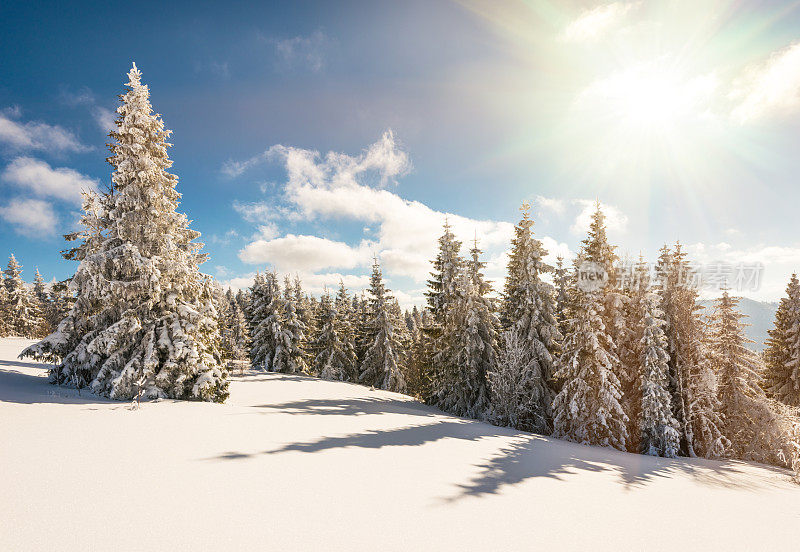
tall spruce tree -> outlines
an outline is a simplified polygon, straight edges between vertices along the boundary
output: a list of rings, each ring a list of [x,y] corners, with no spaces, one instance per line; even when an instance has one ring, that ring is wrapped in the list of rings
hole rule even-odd
[[[564,383],[553,403],[554,423],[554,435],[580,443],[614,447],[625,451],[628,436],[627,425],[628,419],[619,403],[622,396],[621,383],[615,372],[615,368],[618,364],[610,338],[606,332],[602,317],[604,307],[599,293],[583,291],[578,289],[573,291],[571,318],[567,322],[567,334],[564,340],[563,351],[558,360],[558,370],[555,377]]]
[[[17,261],[13,253],[9,259],[8,264],[3,273],[3,282],[6,294],[6,308],[11,334],[21,337],[31,338],[37,336],[41,325],[40,314],[36,305],[35,299],[26,287],[21,275],[22,267]]]
[[[622,384],[619,377],[620,363],[610,329],[617,326],[620,307],[617,290],[609,290],[615,283],[613,263],[616,257],[607,241],[603,216],[598,204],[587,238],[583,242],[575,263],[578,268],[585,261],[596,263],[610,275],[607,285],[598,289],[582,289],[577,286],[571,290],[569,317],[556,377],[564,385],[553,401],[555,435],[582,443],[626,449],[628,437],[627,418],[620,403],[622,396]]]
[[[295,301],[291,280],[287,276],[285,280],[283,307],[283,312],[281,318],[281,331],[277,336],[277,342],[272,363],[272,370],[276,372],[289,373],[299,373],[308,372],[308,366],[306,362],[306,357],[303,347],[305,340],[305,326],[296,310]]]
[[[230,304],[226,335],[227,342],[225,346],[228,351],[232,360],[238,362],[243,371],[242,363],[248,360],[250,347],[248,325],[243,312],[238,303],[234,299]]]
[[[650,289],[648,275],[644,263],[641,259],[636,270],[637,276],[633,284],[630,304],[635,338],[634,347],[636,367],[630,371],[636,375],[627,390],[623,404],[630,421],[630,450],[653,456],[676,457],[679,449],[680,438],[671,406],[671,397],[668,387],[669,356],[667,352],[668,343],[663,329],[665,325],[659,305],[659,297]]]
[[[64,236],[66,240],[78,244],[62,252],[64,259],[81,262],[75,275],[64,283],[66,288],[63,294],[65,313],[58,318],[56,329],[39,343],[23,352],[37,359],[58,365],[49,371],[50,383],[71,385],[80,388],[88,386],[99,369],[103,357],[88,352],[87,348],[95,336],[119,317],[118,310],[111,308],[104,309],[102,289],[93,275],[97,270],[89,270],[89,260],[98,253],[106,240],[106,230],[109,226],[106,205],[110,192],[84,191],[82,195],[82,213],[79,222],[83,229]],[[81,270],[84,260],[88,265]]]
[[[69,286],[69,280],[59,282],[55,282],[51,287],[49,292],[50,298],[50,309],[47,314],[47,324],[51,332],[57,328],[60,322],[66,318],[75,302],[75,298],[70,291]]]
[[[446,316],[453,303],[454,303],[459,292],[458,285],[459,274],[463,264],[463,260],[460,255],[461,242],[456,239],[446,218],[444,225],[444,232],[438,240],[439,248],[437,255],[433,262],[433,270],[428,281],[428,290],[425,294],[427,301],[427,306],[436,324],[440,327],[444,325]]]
[[[319,318],[318,325],[320,329],[314,344],[317,352],[314,362],[313,369],[314,373],[325,379],[345,381],[352,369],[352,361],[351,352],[341,338],[340,333],[340,319],[335,302],[331,299],[331,295],[327,292],[322,296],[319,307]]]
[[[404,393],[406,387],[401,368],[398,363],[398,358],[400,354],[400,344],[395,334],[394,321],[390,310],[392,298],[384,284],[380,265],[376,257],[373,264],[369,290],[369,321],[367,325],[367,346],[360,369],[359,381],[377,388]]]
[[[284,308],[276,273],[267,273],[263,275],[256,274],[250,294],[250,315],[251,349],[250,355],[251,363],[254,368],[269,371],[273,371],[273,362],[278,348],[282,343],[283,326],[282,321],[282,315]]]
[[[455,329],[452,321],[454,305],[462,291],[459,287],[459,279],[465,260],[460,256],[461,242],[457,240],[452,232],[449,221],[445,219],[444,230],[438,241],[439,247],[436,258],[432,261],[433,268],[426,293],[427,307],[432,316],[433,324],[425,330],[425,338],[428,351],[422,358],[430,359],[431,393],[427,399],[429,403],[442,406],[443,393],[447,393],[457,378],[454,367],[447,361],[452,358],[452,348],[454,344],[454,337],[452,333]]]
[[[771,405],[760,385],[763,366],[758,355],[746,347],[753,342],[744,336],[743,316],[737,309],[739,298],[730,297],[726,289],[716,302],[712,322],[712,356],[718,378],[718,393],[723,421],[723,433],[730,442],[728,454],[736,458],[791,467],[800,447],[792,428],[786,424],[780,410]]]
[[[563,337],[566,333],[566,320],[568,319],[569,293],[571,285],[571,276],[568,267],[565,265],[563,256],[558,256],[556,262],[553,273],[554,284],[556,292],[556,300],[555,315],[559,330]]]
[[[35,337],[42,338],[52,332],[55,328],[50,326],[49,321],[49,314],[52,309],[51,298],[43,278],[37,268],[35,272],[32,297],[35,311],[36,325]]]
[[[440,368],[433,387],[436,404],[443,410],[461,416],[483,419],[489,410],[489,395],[487,374],[496,367],[496,322],[492,309],[492,303],[485,295],[491,289],[483,283],[482,264],[479,260],[480,250],[475,246],[473,262],[466,265],[461,271],[457,294],[445,317],[442,335],[447,341],[435,363]]]
[[[717,457],[724,453],[727,441],[722,433],[722,423],[717,395],[717,378],[709,358],[707,328],[701,316],[702,307],[697,303],[698,293],[695,284],[695,274],[679,242],[672,251],[665,247],[661,251],[657,269],[661,307],[667,323],[666,330],[670,360],[670,389],[672,397],[673,411],[681,438],[681,453],[690,456]]]
[[[335,300],[337,333],[342,345],[343,356],[346,360],[344,381],[358,381],[358,360],[356,352],[355,339],[355,313],[347,289],[344,284],[340,279],[340,285]]]
[[[62,357],[61,364],[54,369],[55,381],[70,381],[80,386],[89,385],[99,394],[118,399],[128,399],[137,396],[224,401],[227,396],[227,375],[215,346],[217,327],[210,283],[197,269],[206,257],[200,251],[202,244],[195,242],[200,233],[190,229],[187,217],[177,211],[180,195],[175,189],[178,177],[167,172],[172,163],[167,154],[169,132],[158,114],[154,114],[149,99],[149,88],[141,83],[141,73],[134,65],[128,75],[128,91],[122,95],[108,161],[115,168],[112,176],[113,192],[102,196],[97,207],[103,223],[95,244],[83,250],[83,258],[73,280],[78,296],[78,312],[67,318],[52,335],[22,353],[27,356],[44,357],[72,340],[66,334],[78,335],[79,343]],[[87,317],[84,304],[98,310]],[[88,325],[76,332],[74,322]]]
[[[633,336],[631,335],[632,327],[626,322],[626,315],[629,315],[628,296],[625,291],[618,264],[619,258],[615,252],[616,248],[609,243],[604,215],[601,204],[597,200],[587,238],[583,241],[577,264],[588,261],[602,267],[607,276],[607,282],[599,292],[598,297],[603,304],[602,318],[605,332],[609,338],[612,352],[614,352],[612,370],[623,385],[636,377],[630,371],[632,364],[626,363],[633,354],[632,347]]]
[[[522,347],[521,358],[514,358],[515,362],[498,368],[506,373],[515,367],[524,371],[519,375],[507,374],[522,387],[513,393],[513,397],[524,397],[524,405],[512,408],[516,413],[513,417],[502,413],[509,411],[509,406],[495,408],[495,423],[514,423],[516,428],[549,434],[552,430],[552,417],[551,406],[554,395],[554,358],[562,338],[555,315],[555,289],[541,278],[553,270],[544,260],[547,253],[540,241],[532,236],[533,221],[530,216],[530,204],[524,203],[521,209],[523,219],[516,225],[504,288],[501,317],[502,326],[506,332],[512,331],[516,334],[515,345]],[[508,405],[514,398],[500,396],[501,390],[493,390],[499,405]]]
[[[786,296],[782,298],[776,312],[774,326],[768,333],[767,347],[764,353],[765,365],[766,363],[764,386],[770,396],[777,400],[794,407],[800,407],[800,283],[793,273],[786,289]]]
[[[11,332],[11,319],[7,292],[4,283],[0,280],[0,337],[7,337]]]

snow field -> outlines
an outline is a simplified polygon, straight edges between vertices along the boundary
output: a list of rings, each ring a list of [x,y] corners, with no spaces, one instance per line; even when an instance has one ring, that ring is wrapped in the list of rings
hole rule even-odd
[[[249,372],[233,378],[226,404],[171,401],[144,402],[140,408],[47,384],[44,366],[15,358],[31,340],[0,339],[0,475],[0,550],[210,550],[214,549],[305,550],[529,550],[541,548],[611,550],[735,549],[740,550],[792,549],[800,522],[800,489],[784,470],[742,462],[655,458],[570,443],[449,416],[399,394],[298,376]]]

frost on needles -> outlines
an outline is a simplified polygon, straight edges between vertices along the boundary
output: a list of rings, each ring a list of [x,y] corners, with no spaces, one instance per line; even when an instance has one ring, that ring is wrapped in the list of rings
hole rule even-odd
[[[205,259],[197,231],[190,230],[188,217],[176,211],[181,196],[175,189],[179,177],[167,172],[172,163],[167,154],[169,132],[150,104],[148,86],[141,84],[141,73],[134,64],[128,75],[127,92],[121,96],[108,161],[114,168],[108,192],[84,194],[83,232],[71,237],[82,242],[65,256],[81,262],[70,285],[78,300],[53,333],[23,351],[22,355],[58,363],[50,371],[51,382],[89,388],[101,395],[116,399],[130,399],[134,397],[190,399],[223,402],[228,396],[227,372],[221,364],[217,341],[218,331],[210,279],[199,272],[198,267]]]

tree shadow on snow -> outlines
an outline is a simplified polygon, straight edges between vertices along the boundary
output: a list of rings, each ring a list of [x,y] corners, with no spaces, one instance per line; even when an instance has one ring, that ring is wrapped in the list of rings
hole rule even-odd
[[[513,443],[503,446],[496,455],[477,465],[480,472],[467,483],[458,485],[459,492],[444,501],[453,501],[464,497],[497,494],[503,487],[515,485],[535,477],[549,477],[561,480],[567,476],[581,472],[599,472],[610,471],[616,474],[619,482],[628,490],[642,487],[658,478],[670,478],[676,476],[689,476],[703,485],[754,489],[783,484],[763,477],[757,482],[742,476],[745,463],[724,460],[716,461],[693,458],[660,458],[622,452],[614,449],[580,445],[553,438],[518,432]],[[786,477],[785,471],[767,466],[758,467]]]
[[[104,399],[92,394],[88,390],[84,390],[79,394],[76,389],[57,386],[50,384],[46,376],[29,374],[5,367],[11,366],[47,368],[47,365],[3,360],[0,364],[0,402],[23,404],[96,404],[114,402],[108,399]]]
[[[495,494],[505,487],[512,487],[534,478],[545,477],[561,480],[581,472],[612,472],[619,483],[629,490],[642,487],[659,478],[688,476],[704,485],[743,488],[762,488],[772,485],[781,485],[783,477],[771,481],[766,477],[742,477],[744,464],[736,461],[715,461],[685,458],[675,459],[657,458],[627,453],[608,448],[585,446],[557,439],[495,426],[472,420],[446,416],[437,409],[416,402],[378,398],[370,398],[300,400],[274,405],[260,405],[256,407],[294,415],[331,415],[352,416],[376,414],[401,414],[428,418],[440,416],[440,421],[384,430],[372,430],[344,435],[323,437],[312,441],[289,443],[279,448],[258,453],[228,452],[208,460],[236,460],[290,452],[312,453],[345,448],[380,449],[388,447],[419,446],[447,439],[475,441],[500,437],[505,441],[494,455],[475,465],[479,472],[465,483],[455,485],[458,491],[454,496],[443,498],[447,502],[463,498]],[[786,477],[785,471],[767,466],[758,467]]]
[[[300,415],[330,415],[347,416],[393,414],[399,414],[420,417],[430,417],[444,414],[439,409],[410,400],[406,400],[376,397],[376,398],[317,399],[292,401],[280,404],[271,404],[255,405],[254,408],[267,409],[285,414]]]
[[[387,447],[397,447],[418,446],[444,439],[479,440],[488,436],[479,426],[486,426],[482,423],[466,420],[453,419],[430,424],[415,425],[385,430],[369,430],[362,433],[355,433],[342,436],[330,436],[311,441],[286,444],[282,447],[253,454],[237,452],[229,452],[210,459],[215,460],[235,460],[254,457],[260,455],[270,455],[294,451],[307,453],[311,453],[334,449],[351,448],[379,449]]]

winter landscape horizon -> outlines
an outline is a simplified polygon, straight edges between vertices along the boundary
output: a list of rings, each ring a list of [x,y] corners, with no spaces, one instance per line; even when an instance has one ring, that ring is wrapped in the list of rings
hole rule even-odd
[[[800,121],[800,6],[783,0],[657,1],[446,0],[395,2],[288,2],[131,5],[11,1],[0,6],[0,249],[6,257],[0,288],[0,478],[0,550],[285,549],[295,550],[650,549],[791,550],[800,522],[800,246],[795,229]]]

